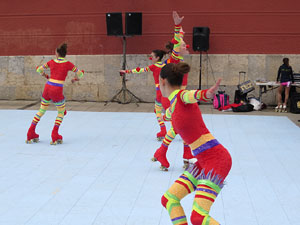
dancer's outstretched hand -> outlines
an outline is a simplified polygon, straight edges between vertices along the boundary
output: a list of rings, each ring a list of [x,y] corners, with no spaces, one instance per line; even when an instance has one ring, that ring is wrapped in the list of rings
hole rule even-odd
[[[219,78],[216,83],[215,85],[208,89],[207,93],[206,94],[207,98],[211,98],[212,99],[214,97],[215,93],[218,89],[221,81],[223,79]]]
[[[120,70],[119,72],[121,77],[122,76],[126,73],[126,70]]]
[[[180,17],[176,11],[173,11],[173,16],[174,24],[177,25],[181,24],[181,23],[184,18],[184,16],[182,17]]]

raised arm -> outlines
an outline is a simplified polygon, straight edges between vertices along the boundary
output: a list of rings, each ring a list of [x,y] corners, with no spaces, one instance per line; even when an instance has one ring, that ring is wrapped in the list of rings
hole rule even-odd
[[[183,39],[184,37],[185,32],[183,30],[181,26],[179,33],[179,36],[178,37]],[[177,32],[177,28],[175,27],[174,35],[171,41],[172,44],[176,44],[177,42],[175,39],[175,32]]]
[[[182,29],[182,28],[181,24],[184,17],[180,17],[177,12],[173,11],[173,18],[175,26],[174,29],[174,37],[172,41],[172,42],[174,45],[172,53],[170,58],[172,63],[173,63],[181,59],[179,55],[181,42],[182,40],[183,33],[181,33]]]

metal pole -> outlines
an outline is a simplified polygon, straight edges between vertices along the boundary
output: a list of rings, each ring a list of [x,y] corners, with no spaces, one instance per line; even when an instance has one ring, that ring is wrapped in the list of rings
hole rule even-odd
[[[125,70],[126,68],[126,36],[123,36],[123,62],[122,69]]]
[[[126,68],[126,36],[123,36],[123,62],[122,69],[125,70]],[[126,72],[122,77],[122,84],[123,102],[121,103],[125,104],[126,100],[126,91],[125,93],[126,87]]]
[[[122,69],[125,70],[126,68],[126,36],[123,36],[123,60]],[[125,83],[126,79],[126,73],[121,77],[123,77],[122,81],[124,86],[122,87],[126,87],[126,81]]]
[[[202,51],[200,51],[200,64],[199,79],[199,90],[201,90],[201,85],[202,71]]]

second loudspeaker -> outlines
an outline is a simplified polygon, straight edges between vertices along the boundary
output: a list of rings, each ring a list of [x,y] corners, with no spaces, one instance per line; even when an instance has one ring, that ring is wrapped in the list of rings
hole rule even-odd
[[[207,51],[209,48],[209,39],[210,31],[209,27],[194,27],[193,30],[193,50],[196,51]]]
[[[130,36],[133,35],[142,35],[142,13],[138,12],[126,12],[125,17],[125,34]]]

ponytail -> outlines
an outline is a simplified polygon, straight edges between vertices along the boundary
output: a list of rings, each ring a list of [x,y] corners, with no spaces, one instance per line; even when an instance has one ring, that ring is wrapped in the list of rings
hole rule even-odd
[[[174,47],[174,44],[173,43],[169,41],[165,46],[166,50],[167,48],[167,53],[171,53]]]
[[[59,46],[56,50],[59,55],[59,56],[64,57],[66,56],[67,52],[67,45],[68,44],[64,43],[63,44]]]
[[[160,75],[160,77],[167,80],[171,86],[181,86],[183,81],[183,76],[190,71],[190,66],[186,63],[181,63],[175,64],[171,63],[166,65],[162,68]]]
[[[159,61],[161,61],[165,54],[166,56],[167,52],[165,51],[156,49],[156,50],[151,51],[156,55],[154,56],[159,57]]]

